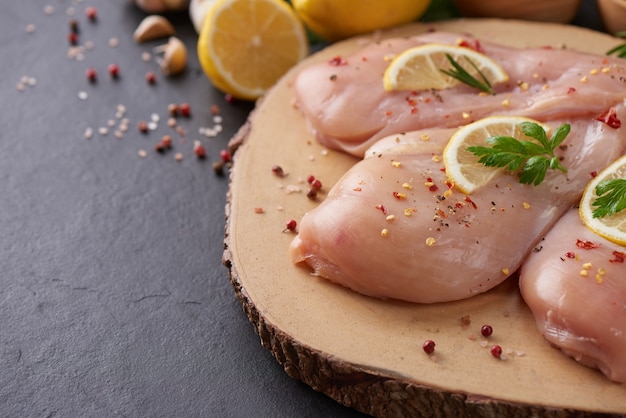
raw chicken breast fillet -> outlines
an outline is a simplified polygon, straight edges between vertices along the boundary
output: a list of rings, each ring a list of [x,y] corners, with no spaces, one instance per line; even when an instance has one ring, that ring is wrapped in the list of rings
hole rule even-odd
[[[497,95],[480,95],[476,89],[464,85],[441,91],[384,91],[383,74],[393,56],[409,48],[426,43],[458,44],[459,35],[436,32],[414,37],[381,41],[370,45],[347,57],[336,57],[327,62],[316,64],[303,69],[297,76],[294,84],[296,104],[304,115],[307,124],[319,142],[325,146],[362,157],[366,149],[379,139],[389,135],[434,127],[455,128],[493,114],[505,114],[531,117],[540,121],[598,115],[626,98],[626,70],[623,59],[587,54],[570,50],[557,50],[548,48],[522,49],[510,48],[466,38],[465,43],[479,50],[499,63],[509,75],[510,82],[494,86]]]
[[[622,383],[626,381],[626,249],[598,236],[584,226],[576,210],[572,209],[556,224],[522,266],[519,283],[522,295],[534,315],[538,329],[548,342],[586,366],[597,368],[611,380]]]
[[[316,208],[304,216],[299,225],[299,232],[290,249],[293,262],[307,264],[317,276],[323,277],[366,295],[425,303],[462,299],[491,289],[516,271],[530,250],[568,208],[578,201],[585,185],[591,178],[591,171],[600,171],[624,151],[626,137],[605,124],[589,118],[571,122],[571,132],[559,151],[568,170],[566,175],[557,171],[548,172],[545,181],[538,186],[520,184],[515,176],[502,172],[469,196],[449,187],[440,157],[443,149],[453,130],[440,129],[401,134],[386,139],[363,160],[354,165],[329,192],[327,198]],[[623,118],[626,114],[621,106],[618,113]],[[429,135],[430,141],[422,141],[423,134]],[[550,123],[554,129],[561,123]]]

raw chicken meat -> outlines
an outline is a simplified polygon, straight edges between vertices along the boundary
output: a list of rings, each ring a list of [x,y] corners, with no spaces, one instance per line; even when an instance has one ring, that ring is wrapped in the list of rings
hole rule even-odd
[[[514,273],[539,239],[580,196],[593,171],[600,171],[624,151],[626,138],[621,132],[591,118],[569,121],[572,127],[570,134],[559,151],[568,170],[567,176],[555,170],[549,172],[540,186],[521,185],[514,176],[503,172],[469,196],[449,188],[440,155],[452,129],[437,129],[394,135],[379,144],[341,178],[318,207],[304,216],[290,249],[293,262],[307,264],[315,274],[364,294],[382,298],[393,298],[413,302],[429,303],[462,299],[489,290]],[[619,117],[626,117],[624,107],[619,107]],[[552,122],[553,129],[561,123]]]
[[[531,117],[542,121],[596,115],[623,101],[626,94],[626,70],[623,59],[605,57],[568,50],[540,49],[514,49],[466,38],[466,44],[480,50],[501,64],[510,76],[510,82],[495,86],[496,95],[479,95],[477,90],[464,85],[447,90],[414,92],[402,91],[386,92],[383,87],[382,76],[392,56],[414,46],[427,43],[458,44],[459,35],[436,32],[410,38],[394,39],[374,43],[347,57],[336,57],[327,62],[305,68],[298,74],[294,84],[296,103],[317,140],[325,146],[362,157],[366,149],[379,139],[392,134],[434,127],[457,127],[493,114],[505,114]]]
[[[519,283],[522,295],[534,315],[538,329],[549,342],[584,365],[597,368],[611,380],[622,383],[626,382],[626,264],[626,249],[596,235],[584,226],[576,210],[572,209],[561,218],[522,266]]]

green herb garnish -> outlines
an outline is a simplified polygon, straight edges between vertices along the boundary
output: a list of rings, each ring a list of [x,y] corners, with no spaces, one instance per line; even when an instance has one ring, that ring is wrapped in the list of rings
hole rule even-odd
[[[473,76],[466,71],[450,54],[446,54],[446,56],[453,68],[448,70],[444,69],[440,69],[441,72],[462,82],[463,83],[487,93],[492,94],[494,93],[491,83],[471,59],[466,56],[462,57],[468,61],[471,66],[476,70],[482,81]]]
[[[625,43],[618,45],[615,47],[606,52],[606,55],[615,55],[618,57],[622,58],[626,58],[626,43]],[[617,36],[622,38],[626,38],[626,31],[624,32],[619,32],[615,34]]]
[[[520,170],[520,183],[539,185],[544,179],[548,168],[557,169],[564,173],[568,171],[560,163],[558,158],[553,151],[559,146],[570,132],[570,124],[561,125],[548,140],[545,130],[538,124],[533,122],[522,122],[520,126],[522,131],[526,136],[536,139],[538,142],[517,139],[509,136],[495,136],[485,139],[492,147],[474,146],[468,147],[467,150],[480,158],[479,163],[489,167],[504,167],[510,171]]]
[[[626,209],[626,179],[607,179],[602,181],[596,186],[595,191],[597,197],[591,205],[597,208],[592,211],[593,218],[599,218],[607,216],[611,216],[625,209]]]

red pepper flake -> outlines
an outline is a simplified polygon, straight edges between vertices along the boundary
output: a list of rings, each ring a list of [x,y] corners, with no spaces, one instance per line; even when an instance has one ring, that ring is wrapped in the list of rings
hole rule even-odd
[[[379,210],[384,214],[387,215],[387,211],[384,205],[380,204],[378,205],[376,205],[375,208]]]
[[[611,263],[624,263],[624,262],[626,258],[626,253],[617,251],[613,251],[612,255],[616,258],[610,260]]]
[[[471,200],[469,196],[466,196],[464,200],[468,203],[471,204],[474,209],[477,209],[477,205]]]
[[[570,259],[574,259],[576,258],[576,254],[573,252],[567,252],[565,253],[565,257],[566,257]]]
[[[464,47],[475,50],[477,52],[484,53],[484,51],[480,42],[480,41],[475,39],[471,40],[463,39],[458,42],[458,46]]]
[[[616,110],[613,106],[606,111],[600,115],[595,118],[597,120],[606,124],[613,129],[617,129],[621,127],[621,122],[617,115]]]
[[[589,241],[577,239],[576,246],[583,249],[588,250],[597,248],[601,245]]]
[[[435,349],[435,342],[432,340],[427,340],[423,343],[422,347],[425,353],[430,355],[430,354],[434,353]]]
[[[347,60],[340,56],[335,56],[328,61],[328,64],[332,66],[343,66],[348,64]]]
[[[576,89],[573,87],[569,87],[567,91],[567,94],[572,94],[576,92]]]

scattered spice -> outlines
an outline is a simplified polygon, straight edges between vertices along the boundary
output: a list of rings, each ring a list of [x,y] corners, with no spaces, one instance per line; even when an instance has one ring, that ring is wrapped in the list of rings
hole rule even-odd
[[[576,246],[583,249],[588,250],[597,248],[601,245],[590,241],[583,240],[577,239]]]
[[[108,71],[110,75],[113,79],[117,79],[119,76],[119,66],[116,64],[110,64],[108,67]]]
[[[222,161],[226,163],[231,161],[232,157],[229,151],[224,149],[220,151],[220,157]]]
[[[493,328],[489,325],[483,325],[481,328],[481,335],[485,336],[483,337],[488,337],[492,335],[493,332]]]
[[[426,354],[430,354],[434,353],[435,349],[435,342],[432,340],[427,340],[422,344],[422,348]]]
[[[501,358],[502,354],[502,348],[501,346],[496,344],[497,345],[493,345],[490,350],[491,355],[496,358]]]
[[[91,67],[86,70],[86,77],[89,82],[93,83],[97,81],[97,71],[92,67]]]
[[[296,220],[292,219],[286,222],[285,227],[285,228],[283,231],[283,232],[290,231],[292,232],[296,230],[297,226],[297,224]]]
[[[617,251],[613,251],[612,254],[614,257],[613,259],[609,260],[612,263],[624,263],[624,261],[626,258],[626,253]]]
[[[190,117],[191,113],[191,108],[189,104],[190,103],[183,103],[179,105],[179,110],[181,115],[185,117]]]
[[[97,19],[98,14],[96,8],[92,6],[85,8],[85,14],[88,20],[95,22]]]
[[[194,140],[194,146],[193,150],[198,159],[205,159],[206,157],[206,150],[204,146],[202,145],[200,141],[196,140],[195,142]]]
[[[600,115],[597,116],[596,119],[597,120],[604,123],[608,126],[614,129],[617,129],[621,127],[621,120],[618,118],[615,107],[612,107]]]
[[[285,175],[284,171],[281,166],[277,165],[273,165],[271,170],[276,176],[280,177],[284,177]]]
[[[154,72],[150,71],[148,73],[147,71],[145,78],[147,83],[151,85],[153,85],[156,83],[157,79],[156,75]]]

